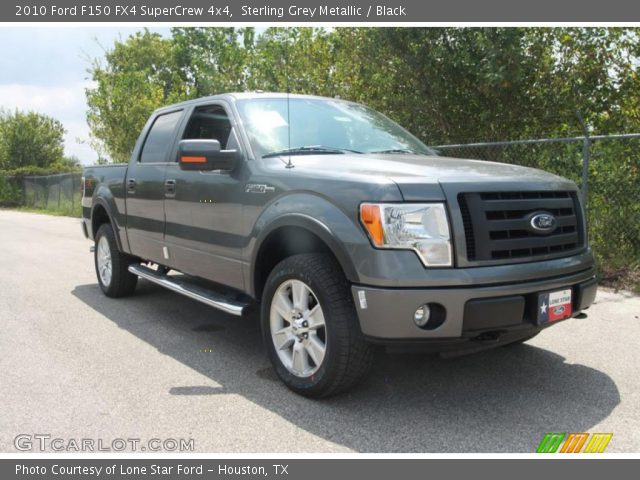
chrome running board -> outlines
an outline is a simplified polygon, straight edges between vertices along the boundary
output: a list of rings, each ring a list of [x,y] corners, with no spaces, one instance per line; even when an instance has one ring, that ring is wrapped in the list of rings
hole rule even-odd
[[[139,264],[133,264],[128,267],[129,272],[156,284],[183,295],[235,316],[241,316],[248,304],[238,300],[229,298],[217,292],[206,289],[198,285],[193,284],[186,280],[162,274],[152,269]]]

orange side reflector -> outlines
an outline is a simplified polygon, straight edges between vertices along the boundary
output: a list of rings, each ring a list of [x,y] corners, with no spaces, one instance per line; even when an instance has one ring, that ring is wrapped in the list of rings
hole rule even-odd
[[[384,232],[382,224],[380,208],[378,205],[366,204],[362,204],[360,210],[361,219],[376,246],[384,246]]]
[[[182,156],[181,158],[181,162],[184,163],[206,163],[207,161],[206,157],[202,156]]]

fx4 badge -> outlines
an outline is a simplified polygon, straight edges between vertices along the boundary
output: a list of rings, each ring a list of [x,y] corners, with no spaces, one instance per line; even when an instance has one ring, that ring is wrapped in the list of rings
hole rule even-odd
[[[262,194],[275,191],[275,187],[264,184],[246,184],[245,191],[247,193],[258,193]]]

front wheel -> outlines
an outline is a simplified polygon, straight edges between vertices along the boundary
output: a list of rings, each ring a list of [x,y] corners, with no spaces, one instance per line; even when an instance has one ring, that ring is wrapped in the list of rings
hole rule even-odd
[[[303,254],[290,257],[281,262],[272,270],[264,288],[261,315],[263,337],[270,359],[279,378],[294,392],[310,397],[326,397],[343,391],[353,386],[366,374],[372,359],[372,347],[366,343],[360,329],[349,286],[339,266],[333,258],[324,254]]]

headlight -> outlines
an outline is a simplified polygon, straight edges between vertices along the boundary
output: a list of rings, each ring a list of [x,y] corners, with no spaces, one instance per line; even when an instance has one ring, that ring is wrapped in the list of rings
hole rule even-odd
[[[443,203],[417,204],[367,204],[361,204],[360,211],[360,218],[367,231],[374,246],[379,248],[402,249],[410,249],[416,252],[425,266],[436,267],[447,267],[452,266],[452,252],[449,228],[445,207]]]

